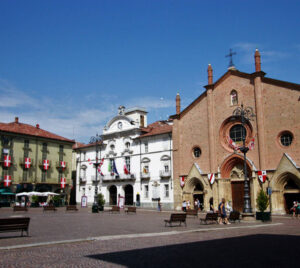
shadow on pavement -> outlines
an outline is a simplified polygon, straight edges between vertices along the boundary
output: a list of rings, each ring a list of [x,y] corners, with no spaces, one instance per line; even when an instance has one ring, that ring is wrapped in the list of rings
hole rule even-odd
[[[123,265],[127,267],[192,267],[196,265],[199,267],[299,267],[299,255],[295,253],[299,250],[300,240],[300,236],[276,235],[254,235],[230,238],[172,245],[167,246],[141,249],[102,254],[90,255],[85,257],[92,258],[114,264]]]

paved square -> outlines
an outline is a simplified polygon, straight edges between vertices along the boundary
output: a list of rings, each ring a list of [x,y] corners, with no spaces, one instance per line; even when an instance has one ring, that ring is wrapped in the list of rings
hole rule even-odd
[[[191,217],[187,221],[187,227],[164,227],[164,219],[168,218],[171,212],[162,212],[137,210],[137,214],[126,215],[123,211],[119,214],[111,214],[107,212],[96,214],[91,213],[91,209],[81,209],[77,212],[66,212],[64,208],[60,208],[57,212],[44,212],[39,208],[31,208],[28,213],[20,212],[14,213],[11,208],[1,208],[1,217],[15,217],[27,214],[31,219],[29,233],[29,237],[19,237],[19,233],[0,233],[0,267],[190,267],[197,264],[203,267],[286,267],[298,267],[298,256],[289,253],[294,249],[297,253],[300,243],[300,219],[292,219],[288,217],[273,217],[272,223],[239,223],[228,225],[199,225],[199,219]]]

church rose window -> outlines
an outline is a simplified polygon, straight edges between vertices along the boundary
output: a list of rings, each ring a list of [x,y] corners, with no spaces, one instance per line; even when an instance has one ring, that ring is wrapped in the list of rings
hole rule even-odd
[[[247,133],[245,128],[240,124],[236,125],[234,125],[230,130],[230,138],[235,142],[242,142],[243,133],[243,131],[246,138],[247,134]]]
[[[283,146],[287,146],[286,147],[291,145],[293,140],[293,137],[292,133],[288,132],[283,132],[280,136],[280,142]]]
[[[201,149],[199,147],[195,147],[193,150],[193,153],[194,157],[199,158],[201,154]]]

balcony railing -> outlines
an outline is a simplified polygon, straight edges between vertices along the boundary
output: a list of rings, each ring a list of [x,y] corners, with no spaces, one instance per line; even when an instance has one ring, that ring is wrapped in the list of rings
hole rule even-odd
[[[82,183],[86,183],[87,179],[86,181],[86,177],[80,177],[79,182]]]
[[[141,178],[144,179],[149,179],[150,177],[150,172],[141,172]]]
[[[108,174],[103,176],[103,181],[120,180],[131,180],[136,178],[136,175],[133,173],[129,174],[124,174],[114,175]]]
[[[160,177],[171,177],[171,171],[160,170],[160,171],[159,174],[160,172]]]

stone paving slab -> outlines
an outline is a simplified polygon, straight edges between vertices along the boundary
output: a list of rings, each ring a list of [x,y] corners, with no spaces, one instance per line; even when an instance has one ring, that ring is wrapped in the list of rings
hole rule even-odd
[[[300,221],[279,218],[281,225],[268,225],[258,228],[251,226],[243,228],[231,228],[224,226],[202,232],[191,232],[161,237],[159,236],[131,238],[123,238],[110,240],[53,245],[33,248],[6,250],[0,250],[0,267],[191,267],[195,266],[208,267],[299,267],[299,258],[290,254],[294,249],[299,248],[300,238]]]
[[[5,209],[1,208],[1,217],[12,217],[25,216],[30,217],[29,237],[20,237],[19,233],[0,233],[0,247],[27,244],[68,240],[85,239],[95,237],[114,235],[154,233],[174,231],[191,230],[201,228],[219,228],[223,225],[210,224],[212,225],[200,225],[200,221],[198,218],[190,217],[187,218],[187,227],[183,226],[165,227],[164,219],[168,219],[171,212],[162,212],[138,210],[137,214],[126,214],[122,212],[119,214],[112,214],[108,212],[100,213],[91,213],[91,209],[81,209],[77,212],[66,212],[64,208],[59,208],[57,212],[50,211],[44,213],[41,208],[33,208],[26,212],[13,212],[11,208]],[[255,222],[251,223],[238,223],[240,225],[259,224]]]
[[[290,253],[300,245],[300,220],[286,217],[273,217],[272,223],[263,224],[259,222],[227,225],[199,225],[199,220],[192,218],[188,219],[187,227],[164,227],[163,220],[169,216],[170,212],[162,213],[150,211],[138,211],[137,215],[113,214],[92,214],[86,209],[82,209],[78,212],[66,212],[62,209],[55,213],[44,213],[38,209],[24,213],[18,213],[20,216],[24,214],[31,217],[30,231],[31,237],[12,237],[5,233],[0,233],[0,246],[21,245],[32,243],[43,243],[43,245],[18,249],[0,250],[0,267],[190,267],[194,266],[211,267],[299,267],[299,257]],[[74,241],[70,243],[56,244],[57,241],[81,238],[85,240],[88,236],[93,239],[89,241]],[[0,217],[17,216],[10,210],[5,210],[1,208]],[[46,245],[47,242],[56,243],[51,245]]]

